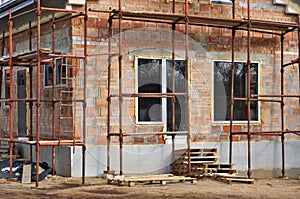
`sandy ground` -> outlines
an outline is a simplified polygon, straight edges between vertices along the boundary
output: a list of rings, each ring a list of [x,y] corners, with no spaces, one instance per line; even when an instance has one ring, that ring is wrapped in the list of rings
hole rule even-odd
[[[86,178],[85,186],[81,184],[81,178],[68,178],[56,176],[48,176],[45,180],[41,181],[38,188],[35,187],[35,183],[27,184],[23,184],[20,182],[8,181],[4,179],[0,179],[0,198],[13,198],[17,199],[22,198],[29,198],[33,199],[38,198],[100,198],[172,198],[200,198],[213,199],[236,198],[266,198],[287,199],[300,198],[300,180],[294,179],[283,179],[279,178],[273,179],[261,179],[257,180],[252,184],[235,183],[229,184],[208,178],[200,179],[195,185],[189,182],[177,183],[168,183],[167,185],[153,184],[137,184],[133,187],[112,185],[107,183],[105,179],[99,178]]]

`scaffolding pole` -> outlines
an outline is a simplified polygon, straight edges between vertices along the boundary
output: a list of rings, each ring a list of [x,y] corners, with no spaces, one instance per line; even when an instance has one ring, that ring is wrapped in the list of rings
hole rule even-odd
[[[13,43],[13,33],[12,35],[13,22],[11,18],[12,16],[12,12],[13,11],[9,10],[9,23],[8,21],[9,27],[9,74],[9,81],[10,91],[9,95],[10,103],[9,101],[10,128],[10,139],[9,143],[10,159],[10,172],[9,179],[12,180],[12,167],[13,161],[12,157],[13,153],[13,140],[12,142],[13,136],[13,112],[14,102],[12,102],[13,98],[13,90],[14,92],[13,85]]]
[[[120,156],[120,175],[123,175],[123,142],[122,117],[122,106],[123,102],[122,93],[122,60],[123,56],[122,49],[122,30],[123,32],[122,23],[122,0],[118,0],[119,4],[119,19],[118,23],[119,31],[119,59],[118,57],[119,72],[118,76],[119,80],[119,135],[120,133],[119,138]]]
[[[190,155],[191,147],[191,138],[190,125],[189,106],[190,102],[189,104],[189,71],[190,73],[189,66],[189,28],[189,11],[188,0],[185,0],[185,61],[186,59],[185,68],[185,75],[186,75],[185,79],[186,83],[185,82],[186,97],[185,95],[186,103],[186,107],[187,107],[185,111],[186,113],[185,117],[186,119],[186,129],[188,133],[187,135],[187,139],[188,149],[187,148],[188,156],[188,174],[191,175],[191,159]]]
[[[52,20],[47,22],[52,23],[52,53],[48,53],[42,52],[41,45],[41,24],[42,10],[54,12],[71,12],[65,10],[52,8],[50,9],[41,9],[41,1],[37,0],[37,7],[28,11],[13,15],[11,10],[9,10],[8,25],[9,32],[7,37],[8,41],[9,57],[1,60],[1,73],[4,65],[9,65],[9,73],[7,76],[7,80],[9,83],[9,99],[0,99],[0,102],[6,102],[9,106],[9,134],[8,138],[3,134],[0,139],[9,142],[9,151],[10,155],[9,159],[10,165],[10,172],[9,179],[12,180],[13,146],[15,143],[30,144],[30,161],[33,161],[33,147],[35,147],[35,161],[36,173],[39,174],[40,148],[42,146],[52,146],[52,166],[53,170],[52,174],[54,174],[55,168],[55,146],[63,145],[70,146],[83,146],[84,150],[83,158],[85,158],[85,145],[81,142],[75,141],[75,135],[73,131],[73,141],[66,141],[59,138],[56,142],[55,133],[56,129],[55,118],[56,113],[55,104],[59,102],[56,98],[55,70],[53,71],[54,75],[52,78],[53,84],[52,91],[53,93],[52,100],[41,100],[41,71],[42,63],[52,64],[55,67],[54,59],[58,57],[66,57],[82,59],[86,58],[86,52],[84,56],[55,54],[55,23],[56,23],[65,19],[55,20],[53,12],[52,15]],[[36,51],[32,52],[32,24],[29,20],[28,35],[28,39],[29,43],[28,46],[30,53],[26,53],[22,55],[13,55],[13,36],[19,32],[13,32],[13,20],[36,11],[36,16],[37,16],[35,28],[36,28],[36,36],[37,38]],[[29,122],[28,141],[23,142],[17,139],[19,134],[14,135],[14,125],[15,121],[13,115],[15,102],[24,102],[29,103]],[[23,99],[18,99],[14,97],[14,64],[25,64],[29,69],[29,98]],[[41,103],[52,103],[52,110],[50,111],[52,115],[52,123],[51,121],[52,131],[50,137],[41,137]],[[1,54],[4,58],[5,40],[5,32],[3,32],[2,41],[2,50]],[[36,107],[35,122],[35,135],[33,135],[34,122],[33,111],[34,102]],[[34,81],[33,72],[34,72],[33,67],[37,67],[36,72],[36,86],[33,85]],[[35,184],[37,188],[39,185],[39,175],[36,175]],[[82,16],[84,12],[80,12],[78,16]],[[36,89],[35,98],[33,95],[35,88]],[[76,100],[76,102],[84,102],[81,100]],[[83,183],[84,181],[85,173],[83,173]],[[44,59],[52,59],[52,61],[46,60]],[[25,61],[20,62],[21,58]],[[66,17],[66,19],[72,19],[72,17],[70,18]],[[85,42],[85,51],[86,49],[86,40]],[[83,170],[85,170],[85,166],[83,166]],[[50,140],[45,142],[46,139]],[[85,120],[84,115],[83,118]]]
[[[283,98],[284,92],[284,62],[283,57],[284,57],[283,53],[284,47],[283,42],[284,44],[284,35],[282,35],[280,39],[281,45],[281,54],[280,59],[281,65],[280,63],[281,70],[280,68],[281,78],[281,82],[280,80],[281,86],[281,91],[280,92],[282,96],[281,97],[281,126],[282,134],[281,132],[282,156],[282,177],[286,176],[285,175],[285,144],[284,139],[285,137],[283,132],[285,127],[284,122],[284,96]]]
[[[111,119],[110,121],[111,107],[111,96],[110,98],[111,92],[111,65],[112,59],[111,61],[111,56],[108,56],[108,81],[107,85],[108,83],[107,105],[107,173],[109,173],[111,168],[110,167],[110,145],[111,141],[110,130]],[[109,36],[108,51],[110,54],[111,50],[112,46],[111,46],[112,28],[112,24],[111,13],[109,13],[109,21],[108,19],[109,27]]]
[[[175,39],[175,35],[176,25],[174,22],[172,25],[172,61],[172,88],[172,92],[176,92],[175,83],[174,75],[175,73],[175,45],[174,47]],[[172,130],[174,133],[175,129],[175,99],[174,97],[170,100],[172,100]],[[172,165],[174,165],[175,163],[175,135],[172,135]],[[172,12],[175,13],[175,1],[172,1]],[[174,172],[174,167],[172,166],[172,174],[176,174]]]

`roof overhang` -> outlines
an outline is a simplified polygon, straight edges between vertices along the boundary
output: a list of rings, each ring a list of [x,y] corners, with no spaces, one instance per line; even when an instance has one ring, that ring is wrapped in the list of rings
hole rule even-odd
[[[6,2],[2,4],[1,3],[0,10],[0,19],[4,18],[4,17],[8,16],[9,12],[9,10],[12,10],[12,14],[13,13],[22,9],[30,5],[31,5],[37,1],[35,0],[29,0],[23,1],[15,0],[11,0]]]

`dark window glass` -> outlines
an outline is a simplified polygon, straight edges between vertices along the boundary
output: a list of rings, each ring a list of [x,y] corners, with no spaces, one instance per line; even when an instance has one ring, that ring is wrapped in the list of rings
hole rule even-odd
[[[5,99],[10,99],[10,84],[11,80],[10,71],[8,68],[7,71],[6,69],[4,73],[5,79]],[[7,101],[6,103],[5,101],[5,105],[8,105]]]
[[[162,62],[160,59],[138,59],[138,93],[162,93],[162,70],[161,66]],[[138,97],[138,121],[143,122],[148,122],[152,121],[157,122],[162,122],[162,98],[156,98]]]
[[[65,80],[66,74],[66,66],[62,65],[62,59],[55,59],[56,69],[56,75],[55,80],[56,85],[60,86],[65,84],[66,82],[66,78]],[[45,64],[44,71],[45,75],[44,76],[45,86],[53,86],[53,67],[51,65]],[[62,80],[62,85],[61,83]]]
[[[174,126],[174,131],[180,131],[186,129],[186,97],[183,95],[186,91],[186,82],[185,78],[186,74],[186,60],[176,60],[175,63],[174,72],[172,69],[172,60],[168,59],[161,59],[141,58],[137,59],[138,69],[138,93],[175,93],[174,102],[174,108],[172,98],[166,98],[154,97],[150,98],[144,97],[138,97],[138,122],[163,122],[163,118],[162,115],[164,111],[166,114],[166,125],[168,131],[172,131]],[[174,86],[172,80],[172,74],[174,78]],[[173,112],[174,114],[174,125],[173,122]],[[162,102],[165,100],[166,104]]]
[[[230,117],[231,79],[231,62],[215,61],[214,64],[214,121],[229,121]],[[247,64],[242,62],[235,62],[234,81],[234,97],[241,98],[247,98]],[[247,121],[247,101],[235,100],[234,105],[233,120],[238,121]],[[250,89],[251,94],[258,94],[258,63],[251,63],[250,67],[251,81],[250,85]],[[258,121],[258,101],[251,101],[251,121]]]
[[[216,4],[232,4],[233,2],[233,0],[211,0],[211,3]]]
[[[174,92],[175,93],[180,93],[182,94],[186,92],[186,61],[184,60],[176,60],[175,62],[174,73],[174,84],[175,88],[173,88],[172,73],[173,75],[172,64],[172,60],[168,60],[166,61],[167,71],[167,92],[170,93]],[[186,120],[185,122],[186,116],[186,97],[182,95],[175,95],[174,108],[174,114],[175,118],[174,129],[176,131],[182,131],[186,129]],[[173,109],[172,98],[167,98],[167,127],[168,131],[172,131],[173,126],[172,122],[173,118],[172,115]]]

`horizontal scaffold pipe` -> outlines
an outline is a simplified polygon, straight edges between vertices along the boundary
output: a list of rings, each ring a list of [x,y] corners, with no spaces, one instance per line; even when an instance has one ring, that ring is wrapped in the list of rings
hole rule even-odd
[[[277,130],[279,131],[255,131],[251,132],[251,135],[262,135],[277,136],[281,136],[282,134],[295,133],[300,133],[300,131],[298,130],[287,130],[283,131]],[[247,132],[231,132],[232,135],[246,135],[249,133]]]
[[[186,135],[189,133],[186,131],[180,131],[176,132],[153,132],[137,133],[123,133],[122,136],[146,136],[161,135]],[[108,137],[109,136],[120,136],[120,134],[118,133],[109,133]]]
[[[282,95],[271,95],[273,94],[269,95],[257,95],[253,94],[255,95],[251,95],[251,97],[271,97],[280,98],[278,97],[282,98],[280,97],[293,98],[300,98],[300,95],[292,95],[288,94]]]
[[[77,13],[84,14],[84,11],[73,10],[67,9],[52,8],[50,7],[41,7],[41,11],[47,11],[58,12],[73,13]]]
[[[139,97],[156,98],[172,98],[176,96],[185,96],[188,94],[186,93],[140,93],[128,94],[124,93],[123,95],[122,93],[122,97]],[[119,95],[110,95],[109,97],[113,98],[114,97],[119,97]]]

